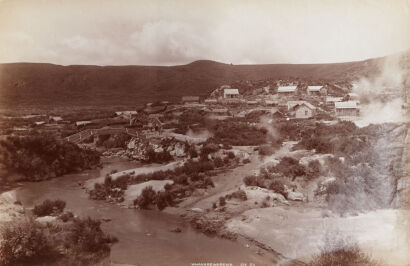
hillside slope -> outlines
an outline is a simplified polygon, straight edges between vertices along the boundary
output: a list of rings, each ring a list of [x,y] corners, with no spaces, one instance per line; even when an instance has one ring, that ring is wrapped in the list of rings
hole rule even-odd
[[[182,95],[196,95],[205,96],[211,91],[221,85],[240,80],[254,80],[287,78],[291,77],[309,80],[352,80],[361,76],[370,76],[379,73],[381,58],[364,61],[332,64],[307,64],[303,65],[281,64],[257,65],[232,65],[203,60],[180,66],[104,66],[79,65],[65,66],[39,63],[18,63],[0,64],[0,109],[33,108],[47,109],[61,107],[82,107],[133,106],[139,103],[158,100],[179,100]]]

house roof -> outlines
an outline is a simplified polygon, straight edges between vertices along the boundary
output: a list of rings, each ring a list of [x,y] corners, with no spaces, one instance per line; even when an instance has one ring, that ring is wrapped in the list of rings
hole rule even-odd
[[[333,97],[329,96],[327,97],[326,98],[326,102],[338,102],[342,101],[343,97]]]
[[[226,108],[216,108],[212,109],[212,112],[217,113],[224,113],[228,112],[228,109]]]
[[[310,103],[308,102],[304,102],[302,103],[297,105],[296,107],[304,105],[308,107],[309,109],[314,110],[316,109],[316,107]]]
[[[307,90],[311,92],[316,92],[320,91],[321,88],[323,88],[323,86],[308,86]]]
[[[54,121],[62,121],[63,120],[62,117],[58,116],[50,116],[49,118]]]
[[[205,99],[204,102],[213,102],[211,103],[217,102],[217,99],[209,98],[207,99]]]
[[[278,92],[295,92],[297,87],[298,86],[279,86],[278,88]]]
[[[346,101],[342,102],[335,102],[335,108],[338,109],[354,109],[358,108],[357,103],[356,101]]]
[[[316,109],[316,107],[310,103],[305,101],[300,101],[294,105],[290,107],[288,105],[288,108],[289,110],[294,109],[296,108],[304,105],[308,107],[309,109],[314,110]]]
[[[277,101],[271,100],[265,100],[265,103],[268,104],[277,104]]]
[[[224,94],[239,95],[239,93],[238,89],[224,89]]]
[[[288,101],[287,104],[288,110],[292,109],[294,107],[299,104],[306,102],[301,100],[299,101]]]
[[[182,101],[199,101],[199,96],[183,96],[182,99]]]
[[[74,123],[77,125],[77,126],[90,124],[93,122],[89,121],[78,121]]]

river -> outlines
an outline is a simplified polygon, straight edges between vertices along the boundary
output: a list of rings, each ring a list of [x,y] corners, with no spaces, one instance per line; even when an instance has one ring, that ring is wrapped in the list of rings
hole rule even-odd
[[[78,174],[72,174],[46,181],[33,183],[26,183],[21,187],[17,189],[17,199],[21,201],[25,208],[30,208],[46,199],[61,199],[67,202],[66,210],[72,211],[75,215],[112,220],[102,224],[103,230],[118,238],[119,242],[112,246],[110,258],[112,263],[138,265],[189,265],[193,263],[220,262],[238,265],[242,262],[247,263],[254,263],[258,265],[272,265],[268,258],[257,254],[240,243],[215,237],[210,237],[195,231],[178,216],[153,210],[139,210],[122,208],[118,205],[105,202],[89,200],[87,192],[78,184],[91,179],[100,177],[114,169],[120,171],[139,167],[136,163],[112,159],[105,162],[102,169],[88,170]],[[177,226],[183,230],[180,234],[169,231]]]

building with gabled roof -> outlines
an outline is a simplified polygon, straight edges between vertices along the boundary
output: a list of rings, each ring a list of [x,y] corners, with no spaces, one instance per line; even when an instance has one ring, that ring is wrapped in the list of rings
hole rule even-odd
[[[188,103],[199,103],[200,101],[200,97],[198,96],[183,96],[181,101],[182,101],[183,104]]]
[[[304,101],[300,101],[300,102],[292,106],[289,110],[294,117],[298,119],[302,119],[309,118],[313,117],[316,113],[316,107],[308,102]]]
[[[359,107],[356,101],[346,101],[342,102],[335,102],[335,112],[337,116],[358,116],[360,111]]]
[[[315,96],[326,95],[327,93],[327,91],[325,87],[323,86],[308,86],[307,89],[307,94],[310,95]]]
[[[228,88],[224,89],[223,97],[226,99],[238,98],[239,97],[239,93],[238,89],[237,89]]]
[[[297,90],[297,86],[279,86],[277,92],[279,93],[277,94],[284,95],[290,95],[295,94]]]

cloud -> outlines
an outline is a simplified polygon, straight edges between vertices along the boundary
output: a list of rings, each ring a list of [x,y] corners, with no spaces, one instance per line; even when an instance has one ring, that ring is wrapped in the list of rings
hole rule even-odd
[[[159,20],[161,21],[149,22],[144,24],[141,29],[131,34],[130,39],[130,43],[137,53],[142,61],[155,63],[170,64],[175,63],[188,62],[199,58],[206,53],[206,40],[202,37],[200,32],[193,25],[176,21],[169,21]]]
[[[29,0],[13,1],[7,0],[0,3],[0,62],[24,61],[47,62],[62,64],[136,64],[159,65],[182,64],[199,59],[208,59],[236,64],[247,63],[319,63],[357,60],[384,55],[409,48],[410,37],[407,33],[410,27],[409,6],[407,0],[398,0],[393,2],[386,0],[374,1],[289,0],[261,1],[229,0],[189,1],[185,0],[153,1],[144,0],[136,1],[125,0],[111,1],[47,0],[39,1]]]

